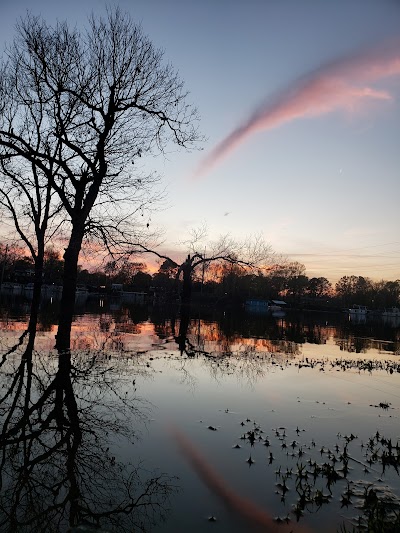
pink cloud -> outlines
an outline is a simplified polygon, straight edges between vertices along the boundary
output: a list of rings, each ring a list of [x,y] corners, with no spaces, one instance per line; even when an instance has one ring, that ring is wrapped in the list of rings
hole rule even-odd
[[[313,117],[340,110],[352,111],[361,103],[376,100],[390,100],[392,97],[389,92],[371,87],[370,84],[391,76],[398,76],[400,72],[400,41],[396,40],[374,49],[351,55],[345,58],[339,59],[322,66],[293,83],[290,87],[281,93],[273,101],[268,101],[253,113],[246,122],[234,129],[225,139],[221,141],[203,161],[197,170],[196,177],[208,171],[237,148],[245,139],[256,132],[271,129],[291,121],[305,117]]]

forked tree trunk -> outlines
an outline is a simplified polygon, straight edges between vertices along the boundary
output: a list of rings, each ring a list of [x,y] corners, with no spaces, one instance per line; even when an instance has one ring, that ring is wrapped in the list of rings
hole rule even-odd
[[[63,287],[60,308],[59,323],[56,338],[56,349],[61,351],[70,349],[71,330],[74,310],[78,268],[78,260],[84,234],[84,225],[77,224],[73,226],[69,243],[64,255],[64,266]]]
[[[192,283],[192,265],[190,261],[190,255],[182,266],[183,280],[182,284],[181,299],[181,303],[184,305],[189,305],[191,301]]]

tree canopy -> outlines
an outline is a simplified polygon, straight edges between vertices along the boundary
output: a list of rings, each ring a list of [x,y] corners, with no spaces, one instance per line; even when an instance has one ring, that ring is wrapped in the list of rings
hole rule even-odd
[[[134,164],[142,155],[161,153],[170,142],[189,149],[198,139],[196,109],[187,103],[187,93],[175,70],[163,61],[163,52],[155,48],[139,26],[127,15],[117,8],[108,10],[105,17],[91,16],[84,32],[61,21],[52,27],[41,18],[29,15],[18,23],[16,37],[0,67],[0,159],[15,170],[20,164],[29,164],[44,181],[43,186],[56,193],[70,227],[66,240],[63,299],[57,341],[68,347],[76,284],[78,259],[84,237],[89,234],[100,239],[108,249],[143,235],[144,225],[138,223],[137,216],[156,199],[154,195],[155,175],[135,172]]]

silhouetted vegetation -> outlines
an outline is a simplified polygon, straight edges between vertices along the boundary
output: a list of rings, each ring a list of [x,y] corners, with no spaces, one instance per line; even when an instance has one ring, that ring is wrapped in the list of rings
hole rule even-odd
[[[298,263],[288,263],[281,266],[276,265],[266,272],[249,270],[234,259],[214,260],[209,256],[193,255],[190,259],[186,277],[190,279],[190,291],[192,302],[205,302],[212,301],[224,305],[234,302],[241,304],[248,299],[283,299],[292,307],[307,309],[341,309],[356,304],[365,305],[370,309],[380,309],[400,306],[400,280],[390,281],[381,280],[376,282],[362,276],[344,276],[334,286],[325,278],[307,278],[305,266]],[[123,258],[87,269],[78,268],[78,282],[95,291],[101,287],[110,290],[112,284],[118,283],[123,285],[124,290],[150,293],[155,296],[152,301],[176,301],[184,287],[180,274],[184,269],[185,261],[180,265],[169,258],[164,257],[157,272],[150,274],[145,262]],[[0,244],[0,270],[4,281],[12,281],[26,283],[32,280],[33,261],[24,252],[23,248],[7,248]],[[60,284],[62,280],[64,263],[60,253],[53,247],[47,247],[44,254],[43,283]]]
[[[0,67],[0,146],[2,167],[0,197],[3,207],[8,208],[11,219],[19,236],[29,248],[37,266],[37,281],[35,291],[39,296],[45,243],[48,238],[49,222],[54,215],[59,224],[66,222],[62,297],[56,345],[68,350],[78,272],[78,258],[85,238],[98,241],[110,252],[143,238],[149,225],[139,219],[159,197],[154,188],[158,180],[155,175],[136,172],[133,165],[137,159],[148,153],[162,152],[170,142],[183,147],[192,146],[199,138],[196,130],[197,112],[187,101],[187,95],[177,74],[163,59],[163,53],[156,49],[130,17],[117,8],[108,10],[105,18],[93,15],[89,18],[86,30],[81,32],[61,22],[52,27],[41,18],[28,15],[16,27],[16,36]],[[36,235],[36,242],[32,242],[21,229],[26,227],[29,233]],[[28,221],[26,226],[21,222],[20,211]]]

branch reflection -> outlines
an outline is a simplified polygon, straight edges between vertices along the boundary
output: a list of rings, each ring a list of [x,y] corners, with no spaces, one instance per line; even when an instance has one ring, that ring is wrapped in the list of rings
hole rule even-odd
[[[162,473],[146,471],[142,465],[124,464],[114,456],[116,442],[126,441],[132,445],[136,437],[133,424],[146,419],[146,404],[135,397],[134,388],[121,382],[124,378],[110,371],[114,363],[100,354],[79,356],[66,352],[43,355],[33,351],[32,343],[28,342],[26,349],[17,355],[14,351],[4,361],[1,377],[0,415],[2,423],[0,438],[1,461],[0,466],[0,530],[6,532],[33,531],[64,531],[71,527],[83,524],[101,527],[109,531],[148,531],[150,526],[163,518],[169,496],[174,489],[173,479]]]

